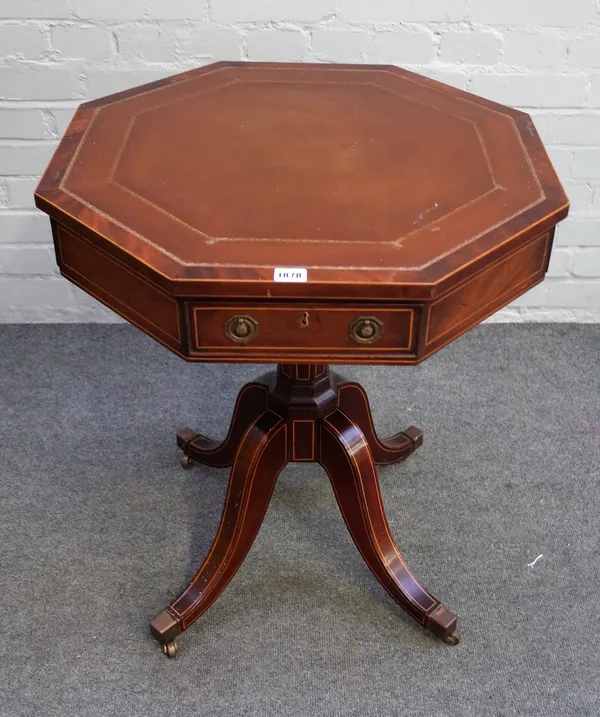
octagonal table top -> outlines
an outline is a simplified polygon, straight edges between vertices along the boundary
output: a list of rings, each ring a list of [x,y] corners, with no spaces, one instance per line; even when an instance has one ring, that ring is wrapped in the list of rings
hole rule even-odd
[[[80,106],[36,192],[37,205],[60,222],[88,227],[108,248],[172,283],[202,281],[272,283],[275,267],[304,267],[310,282],[331,285],[370,285],[375,296],[378,285],[437,286],[466,266],[478,262],[532,230],[538,233],[556,224],[568,212],[568,202],[529,115],[391,66],[239,63],[221,62]]]

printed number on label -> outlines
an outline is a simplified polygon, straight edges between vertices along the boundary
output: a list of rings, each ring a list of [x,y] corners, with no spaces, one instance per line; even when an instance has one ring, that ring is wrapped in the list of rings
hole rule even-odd
[[[274,268],[274,281],[279,282],[307,282],[307,268]]]

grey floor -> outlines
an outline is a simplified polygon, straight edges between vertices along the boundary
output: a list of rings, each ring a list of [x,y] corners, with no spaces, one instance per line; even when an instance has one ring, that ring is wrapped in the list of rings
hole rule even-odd
[[[146,623],[181,590],[206,552],[217,525],[227,474],[206,468],[182,471],[173,437],[178,428],[191,426],[219,436],[225,432],[237,390],[260,371],[254,366],[188,365],[129,326],[0,326],[0,713],[2,717],[228,715],[305,717],[371,715],[484,716],[600,715],[600,326],[481,326],[418,368],[346,368],[344,374],[361,380],[371,395],[376,423],[384,435],[412,423],[424,429],[427,442],[408,462],[381,470],[382,488],[393,531],[414,572],[459,616],[463,641],[455,649],[438,642],[406,618],[370,575],[347,536],[324,472],[316,465],[291,465],[283,472],[263,528],[246,562],[218,602],[179,641],[179,658],[169,662],[149,635]]]

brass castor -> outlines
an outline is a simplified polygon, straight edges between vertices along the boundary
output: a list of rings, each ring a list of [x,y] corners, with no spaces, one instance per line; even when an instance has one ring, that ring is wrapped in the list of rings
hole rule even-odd
[[[191,457],[184,453],[183,452],[180,461],[181,465],[184,469],[188,469],[192,467],[194,465],[194,461]]]
[[[460,641],[460,634],[457,630],[443,638],[445,643],[451,645],[457,645]]]
[[[174,640],[163,645],[163,651],[166,656],[170,659],[176,658],[177,645]]]

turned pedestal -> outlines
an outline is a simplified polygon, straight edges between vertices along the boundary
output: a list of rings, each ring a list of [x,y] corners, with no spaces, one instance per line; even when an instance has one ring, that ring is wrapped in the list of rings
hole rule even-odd
[[[393,539],[384,511],[375,466],[401,462],[422,444],[422,432],[413,426],[383,441],[376,436],[366,393],[361,386],[331,373],[326,365],[279,365],[278,369],[243,387],[238,397],[228,435],[221,444],[188,429],[179,432],[176,440],[183,451],[182,465],[187,468],[198,462],[215,467],[232,467],[221,521],[215,539],[203,563],[182,593],[150,623],[152,633],[170,658],[176,654],[175,637],[193,624],[220,595],[243,562],[261,526],[279,473],[289,461],[319,462],[327,472],[346,525],[367,565],[389,594],[409,615],[439,638],[450,644],[458,644],[457,618],[423,587],[408,568]]]

